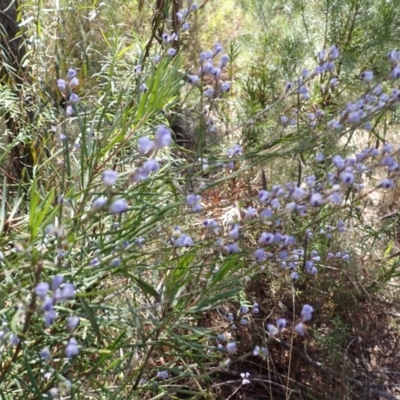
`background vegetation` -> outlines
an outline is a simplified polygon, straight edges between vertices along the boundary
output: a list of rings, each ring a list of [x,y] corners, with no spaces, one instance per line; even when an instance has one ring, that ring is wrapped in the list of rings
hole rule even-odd
[[[97,2],[60,0],[55,2],[1,1],[1,113],[2,118],[0,224],[0,393],[2,399],[396,399],[400,396],[399,323],[399,167],[398,118],[400,55],[398,51],[400,1],[338,0],[228,0],[197,3],[171,0],[149,2],[116,0]]]

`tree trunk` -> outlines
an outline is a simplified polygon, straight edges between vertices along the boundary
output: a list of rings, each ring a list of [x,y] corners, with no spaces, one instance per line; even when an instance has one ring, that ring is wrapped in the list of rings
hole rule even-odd
[[[19,29],[17,19],[18,4],[16,0],[0,0],[0,40],[1,52],[0,58],[1,62],[0,75],[0,81],[2,85],[8,86],[17,93],[17,97],[20,99],[20,103],[24,108],[24,101],[21,97],[22,87],[25,82],[25,72],[21,65],[25,54],[25,49],[22,38],[19,33]],[[7,128],[8,142],[16,144],[11,149],[6,169],[7,178],[9,183],[19,183],[23,175],[24,168],[29,172],[32,168],[33,161],[30,147],[21,142],[15,143],[15,139],[20,132],[21,118],[15,118],[10,111],[6,110],[4,115],[5,123]],[[28,119],[33,117],[26,112]]]

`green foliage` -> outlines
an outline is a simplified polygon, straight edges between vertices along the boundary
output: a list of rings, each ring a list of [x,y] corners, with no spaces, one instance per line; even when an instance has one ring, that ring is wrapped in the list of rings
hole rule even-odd
[[[250,370],[270,398],[289,398],[292,393],[301,398],[340,398],[334,376],[357,398],[361,398],[357,362],[360,355],[355,348],[354,359],[348,360],[355,338],[360,341],[380,332],[376,309],[364,320],[366,306],[391,293],[388,287],[398,282],[397,216],[384,223],[376,218],[377,203],[387,213],[397,206],[397,197],[372,199],[376,189],[360,193],[350,184],[343,194],[343,203],[309,208],[306,218],[289,210],[290,196],[280,198],[280,209],[270,218],[246,218],[247,207],[259,207],[258,190],[273,190],[273,184],[302,183],[307,176],[314,175],[319,186],[324,184],[335,154],[344,156],[389,140],[399,126],[395,103],[377,110],[372,116],[373,128],[365,132],[362,122],[333,129],[328,125],[348,103],[364,96],[371,89],[358,79],[361,71],[372,70],[383,81],[389,72],[385,54],[394,48],[398,36],[397,1],[326,0],[321,2],[291,1],[229,1],[218,7],[205,1],[204,8],[188,18],[194,29],[181,35],[179,46],[162,43],[161,33],[169,32],[173,2],[163,2],[164,10],[159,12],[143,2],[60,2],[55,9],[41,3],[23,3],[20,12],[29,77],[19,90],[5,83],[0,88],[0,114],[19,120],[18,136],[9,141],[6,129],[1,144],[0,162],[5,165],[16,146],[22,143],[31,149],[34,163],[28,185],[1,180],[0,237],[0,394],[7,399],[83,398],[87,399],[230,398],[238,391],[246,393],[239,374]],[[214,31],[219,33],[231,60],[219,79],[231,82],[231,91],[207,99],[203,89],[219,87],[214,78],[189,87],[186,77],[199,69],[198,52],[214,46]],[[299,279],[277,264],[278,247],[260,263],[253,254],[263,231],[290,233],[304,253],[298,264]],[[184,120],[183,133],[193,138],[194,148],[180,148],[177,143],[142,155],[138,150],[138,139],[155,136],[159,124],[167,125],[175,112]],[[342,52],[335,69],[305,81],[311,98],[303,101],[297,91],[284,86],[316,65],[316,52],[336,44]],[[56,303],[54,321],[45,326],[46,308],[37,287],[42,282],[50,283],[56,274],[75,286],[76,293]],[[77,69],[79,102],[73,103],[55,85],[73,67]],[[316,309],[306,337],[295,332],[302,305],[310,303]],[[276,339],[266,333],[265,324],[285,316],[289,327]],[[146,162],[157,157],[160,168],[147,179],[134,179]],[[305,273],[306,261],[315,250],[322,255],[317,276]],[[201,213],[192,212],[185,199],[190,193],[203,195]],[[109,207],[116,199],[124,199],[129,206],[125,213],[111,213]],[[215,385],[224,386],[227,372],[237,379],[218,398]],[[119,172],[115,185],[104,185],[103,172],[109,170]],[[78,342],[79,354],[72,358],[65,353],[72,337]],[[195,244],[180,247],[175,244],[182,233],[190,235]],[[254,346],[269,346],[269,357],[254,357]],[[372,188],[384,177],[369,171],[365,179]],[[217,218],[220,232],[204,228],[204,219]],[[243,145],[244,154],[225,155],[235,142]],[[312,127],[306,114],[322,111],[320,122]],[[237,311],[242,304],[256,309],[259,304],[259,315]],[[79,316],[79,326],[67,330],[68,317]],[[350,262],[340,255],[331,261],[326,254],[348,251]],[[238,343],[235,356],[227,352],[226,341]],[[339,77],[340,89],[330,90],[330,79]],[[341,235],[336,225],[341,219],[347,232]],[[314,156],[323,151],[326,158],[317,164]],[[39,353],[47,347],[52,355],[48,360]],[[339,369],[345,358],[348,377]],[[105,199],[100,210],[93,206],[98,199]],[[320,365],[311,361],[321,356],[327,361]],[[167,49],[178,49],[174,57],[167,56]],[[239,240],[231,233],[240,224]],[[238,243],[237,251],[224,247]],[[333,231],[330,239],[326,234],[327,225]],[[319,384],[312,380],[321,372]],[[291,123],[281,122],[284,115]]]

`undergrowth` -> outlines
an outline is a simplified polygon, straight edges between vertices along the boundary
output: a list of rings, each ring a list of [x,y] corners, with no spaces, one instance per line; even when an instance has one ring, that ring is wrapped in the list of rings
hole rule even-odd
[[[0,223],[0,321],[0,396],[4,399],[80,398],[91,399],[395,399],[399,381],[399,343],[398,308],[399,250],[398,185],[400,148],[397,140],[400,67],[400,52],[394,49],[397,31],[394,3],[342,0],[338,2],[251,2],[184,4],[177,11],[175,2],[164,2],[161,10],[146,3],[104,2],[97,4],[59,2],[57,7],[39,2],[21,4],[19,23],[27,55],[21,70],[23,86],[3,78],[0,107],[4,121]],[[19,180],[6,174],[16,148],[22,145],[31,150],[32,164],[25,164]],[[18,130],[9,133],[9,121],[19,121]]]

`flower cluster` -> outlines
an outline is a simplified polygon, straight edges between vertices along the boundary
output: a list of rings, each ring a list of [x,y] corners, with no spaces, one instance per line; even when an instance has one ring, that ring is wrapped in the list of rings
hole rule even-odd
[[[57,79],[57,87],[61,92],[66,102],[66,115],[71,117],[74,113],[74,108],[75,104],[79,101],[79,96],[71,90],[79,86],[79,80],[77,76],[77,71],[74,69],[69,69],[66,76],[66,79]]]

